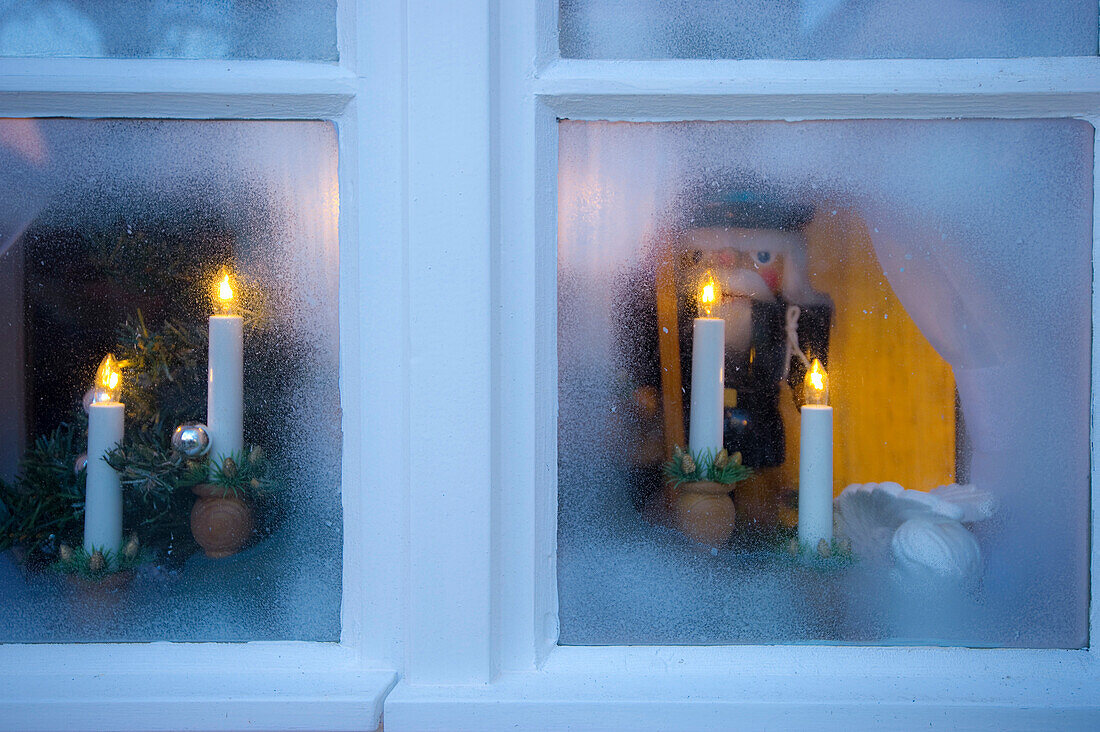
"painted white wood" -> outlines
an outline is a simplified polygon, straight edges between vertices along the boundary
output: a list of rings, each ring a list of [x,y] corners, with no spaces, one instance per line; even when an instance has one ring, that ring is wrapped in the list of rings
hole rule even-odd
[[[533,200],[528,205],[533,205],[535,266],[534,275],[536,298],[534,337],[536,364],[534,387],[536,401],[533,422],[535,437],[534,466],[535,512],[529,523],[532,529],[536,563],[534,575],[530,580],[535,601],[534,627],[535,631],[534,663],[542,664],[556,647],[559,634],[557,582],[557,527],[558,507],[557,484],[558,447],[557,430],[547,430],[545,426],[558,424],[557,309],[557,187],[556,164],[558,157],[557,119],[546,105],[538,103],[535,107],[533,148],[527,153],[535,159],[536,183]],[[509,661],[521,668],[526,666],[532,649],[508,647]],[[548,176],[544,172],[551,160],[555,174]]]
[[[125,669],[125,673],[146,673],[158,671],[181,672],[193,667],[208,665],[212,668],[241,669],[246,664],[260,671],[267,669],[275,672],[298,671],[305,673],[354,668],[357,664],[364,665],[357,650],[346,644],[304,642],[300,641],[280,642],[264,641],[249,643],[171,643],[167,642],[100,644],[89,643],[69,644],[0,644],[0,667],[6,675],[11,669],[32,670],[36,673],[52,673],[66,667],[71,677],[74,669],[86,667],[89,673],[99,674],[114,668]]]
[[[15,703],[0,702],[0,726],[9,731],[91,730],[146,731],[192,729],[221,730],[263,729],[270,730],[373,730],[378,726],[383,699],[397,680],[394,671],[333,670],[311,674],[293,671],[257,673],[251,667],[206,668],[177,672],[106,674],[80,674],[68,677],[44,676],[32,671],[6,677],[0,689],[0,699],[20,699]]]
[[[492,686],[444,688],[400,684],[386,701],[386,730],[442,731],[526,729],[549,730],[689,730],[712,729],[842,730],[865,729],[1093,729],[1100,725],[1100,696],[1094,675],[1084,675],[1084,652],[1000,652],[936,649],[821,649],[807,648],[778,649],[771,660],[784,665],[765,666],[765,658],[723,666],[698,657],[712,649],[635,649],[575,649],[569,662],[534,673],[502,675]]]
[[[494,667],[502,671],[487,683],[475,673],[443,683],[414,675],[400,683],[385,703],[387,730],[807,728],[854,729],[870,727],[1085,728],[1100,726],[1100,663],[1092,651],[806,646],[627,647],[581,648],[556,646],[556,227],[557,117],[656,121],[688,119],[814,119],[888,117],[1091,117],[1100,110],[1100,62],[1096,59],[799,62],[561,61],[546,40],[555,30],[556,2],[513,0],[499,4],[499,46],[490,78],[498,83],[493,157],[498,167],[499,238],[494,249],[493,349],[494,437],[493,521]]]
[[[407,675],[385,704],[388,729],[527,729],[853,728],[859,726],[1098,727],[1098,666],[1094,652],[837,647],[567,648],[556,647],[556,116],[597,119],[774,119],[971,116],[1095,116],[1100,109],[1098,59],[795,62],[565,61],[556,59],[556,1],[347,0],[338,9],[340,65],[264,61],[0,60],[0,114],[21,115],[334,119],[339,130],[341,203],[341,396],[343,408],[344,585],[341,644],[294,643],[0,646],[0,727],[158,729],[372,729],[397,668]]]
[[[363,52],[367,47],[368,39],[374,40],[371,36],[371,27],[361,23],[366,17],[364,5],[353,1],[337,0],[336,7],[336,30],[339,67],[355,73],[362,73],[370,67],[363,65],[364,58]],[[379,3],[371,3],[368,7],[382,5]],[[391,8],[394,3],[387,3]]]
[[[129,59],[10,59],[0,59],[0,108],[5,116],[131,117],[308,119],[332,118],[340,114],[354,94],[355,73],[338,65],[281,61],[240,61]]]
[[[340,161],[355,169],[342,179],[341,236],[358,245],[354,252],[342,250],[342,262],[356,269],[348,278],[357,282],[340,320],[358,338],[359,348],[341,351],[358,362],[357,380],[343,382],[342,403],[346,412],[354,408],[360,421],[356,439],[346,429],[344,458],[357,466],[344,474],[361,476],[356,484],[344,483],[345,513],[353,500],[360,508],[355,526],[345,517],[344,639],[349,640],[351,622],[359,624],[355,639],[364,657],[394,669],[402,668],[407,596],[409,464],[407,297],[408,288],[406,131],[404,59],[405,15],[401,3],[364,3],[357,6],[360,32],[359,60],[368,71],[357,85],[357,96],[346,116],[355,129],[340,142],[349,141]]]
[[[1094,128],[1093,224],[1094,228],[1093,255],[1093,299],[1092,303],[1093,321],[1091,356],[1092,360],[1091,421],[1090,447],[1091,451],[1091,499],[1092,519],[1091,524],[1090,599],[1089,616],[1090,644],[1094,647],[1098,646],[1096,633],[1100,633],[1100,543],[1097,539],[1100,535],[1100,329],[1096,328],[1100,316],[1100,289],[1097,285],[1100,268],[1100,195],[1096,192],[1100,181],[1100,115],[1088,119]]]
[[[689,60],[682,59],[616,60],[555,59],[538,70],[539,93],[559,94],[566,91],[592,92],[607,95],[625,91],[649,93],[681,93],[692,90],[697,93],[743,94],[764,92],[789,93],[804,89],[814,94],[854,92],[873,93],[908,93],[919,92],[985,95],[1096,91],[1097,56],[1000,59],[863,59],[839,60]]]
[[[0,115],[332,119],[337,126],[340,156],[340,345],[343,457],[344,562],[340,644],[295,642],[0,645],[0,729],[374,729],[379,723],[383,698],[396,681],[401,649],[396,639],[403,606],[400,567],[408,553],[403,539],[407,481],[381,466],[379,450],[404,444],[407,393],[389,388],[408,360],[406,350],[391,345],[405,341],[405,313],[391,306],[404,281],[401,188],[379,175],[404,176],[405,159],[391,141],[403,128],[403,89],[404,17],[401,2],[379,4],[340,4],[342,66],[283,62],[0,59]],[[369,78],[359,78],[347,43],[358,43],[375,53]],[[357,101],[359,95],[390,106],[362,116]],[[360,180],[370,180],[365,205]],[[371,24],[361,35],[355,31],[363,20]],[[396,237],[384,225],[397,220]]]
[[[498,159],[508,163],[500,166],[500,245],[495,252],[498,301],[493,310],[496,341],[494,383],[496,409],[494,417],[497,480],[494,490],[498,508],[494,532],[499,618],[494,629],[500,639],[498,665],[505,671],[534,669],[538,647],[545,653],[557,638],[556,557],[556,430],[539,430],[539,425],[556,424],[556,199],[554,178],[545,178],[550,186],[533,190],[537,172],[536,117],[529,86],[534,77],[536,51],[531,34],[500,34],[498,103],[501,120]],[[534,27],[537,10],[532,2],[505,3],[500,10],[501,27]],[[556,145],[556,121],[545,118],[539,130],[552,132],[548,139]],[[530,59],[525,63],[511,63],[512,59]]]
[[[409,428],[405,436],[409,463],[409,604],[407,626],[406,675],[411,679],[441,683],[484,683],[491,672],[491,444],[491,241],[493,237],[490,156],[490,2],[442,3],[412,0],[407,3],[408,292],[405,302],[392,304],[408,312]]]
[[[264,642],[231,644],[154,643],[140,644],[0,644],[0,727],[7,729],[272,729],[374,729],[380,716],[382,699],[397,679],[393,669],[372,668],[354,648],[331,643]]]
[[[509,31],[500,35],[519,40],[526,44],[530,42],[536,45],[534,59],[538,68],[544,68],[560,58],[558,34],[560,10],[558,2],[549,1],[532,3],[524,1],[513,3],[504,3],[501,9],[502,28]],[[519,11],[520,15],[509,15],[511,8]],[[537,15],[531,24],[531,11]]]
[[[1004,117],[1077,117],[1095,114],[1100,107],[1100,57],[1081,58],[910,60],[792,61],[693,61],[687,60],[609,61],[556,60],[541,71],[535,89],[561,118],[654,121],[677,120],[764,119],[789,120],[853,118]]]

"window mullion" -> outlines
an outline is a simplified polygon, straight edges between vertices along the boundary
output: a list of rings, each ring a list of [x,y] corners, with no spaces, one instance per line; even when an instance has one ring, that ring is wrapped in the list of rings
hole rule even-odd
[[[0,112],[5,116],[21,116],[207,118],[253,118],[280,119],[329,118],[339,115],[355,93],[355,73],[335,65],[280,61],[232,61],[120,59],[57,59],[0,59]]]
[[[696,120],[985,117],[1017,118],[1040,117],[1083,117],[1095,114],[1100,105],[1100,57],[1019,59],[787,61],[597,61],[557,60],[540,72],[534,82],[534,90],[560,117],[574,119],[611,119],[635,121]]]

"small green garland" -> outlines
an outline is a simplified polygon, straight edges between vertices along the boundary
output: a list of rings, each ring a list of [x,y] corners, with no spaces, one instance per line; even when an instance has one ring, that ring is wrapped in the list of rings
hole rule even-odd
[[[715,455],[710,449],[697,453],[686,452],[676,445],[672,459],[664,464],[664,472],[676,488],[685,483],[708,481],[726,485],[730,485],[748,478],[752,473],[752,469],[741,464],[741,453],[736,452],[731,456],[724,448]]]
[[[203,484],[213,485],[223,489],[223,495],[243,499],[268,495],[273,492],[278,483],[274,467],[260,446],[253,445],[246,449],[234,452],[220,460],[202,458],[191,460],[174,453],[163,454],[155,448],[136,442],[125,447],[118,446],[107,454],[106,462],[119,473],[122,486],[146,496],[169,495],[173,492]]]
[[[834,539],[829,540],[821,539],[815,544],[799,541],[796,535],[783,545],[787,556],[801,565],[820,570],[828,570],[844,568],[857,562],[857,558],[853,553],[850,539]]]
[[[232,497],[240,499],[255,499],[270,495],[276,490],[278,483],[276,472],[260,446],[253,446],[249,449],[235,452],[220,461],[211,460],[209,478],[201,481],[222,488],[224,497]]]
[[[142,564],[151,560],[150,554],[139,546],[136,535],[132,535],[121,551],[115,552],[108,549],[96,548],[90,553],[82,546],[73,549],[64,544],[60,545],[58,553],[59,559],[51,565],[51,569],[60,574],[71,575],[90,582],[97,582],[122,572],[130,571]]]

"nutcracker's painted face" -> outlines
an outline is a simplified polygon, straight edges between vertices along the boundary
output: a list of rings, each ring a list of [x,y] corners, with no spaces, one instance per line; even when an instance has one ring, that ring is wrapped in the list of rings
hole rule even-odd
[[[682,252],[693,252],[698,272],[683,271],[683,275],[689,279],[709,268],[721,282],[725,297],[746,297],[770,301],[779,296],[795,304],[819,301],[820,297],[809,285],[806,264],[806,237],[802,232],[773,229],[752,229],[729,227],[704,227],[685,231],[678,242]]]
[[[710,260],[716,269],[726,272],[745,269],[754,270],[763,280],[773,295],[778,295],[782,286],[784,262],[784,254],[769,247],[754,250],[729,247],[725,247],[706,253],[702,258]]]

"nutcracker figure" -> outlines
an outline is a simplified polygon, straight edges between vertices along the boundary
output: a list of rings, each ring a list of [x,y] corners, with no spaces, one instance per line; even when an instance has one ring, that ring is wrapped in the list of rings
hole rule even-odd
[[[768,470],[783,465],[788,458],[780,398],[798,400],[808,359],[817,358],[826,363],[832,307],[828,297],[809,286],[805,230],[814,213],[813,207],[765,187],[729,184],[691,195],[678,233],[659,236],[642,271],[631,277],[629,303],[620,324],[633,386],[633,426],[637,441],[633,488],[636,507],[650,507],[663,484],[659,466],[677,445],[686,447],[692,344],[692,319],[698,315],[696,284],[705,272],[717,279],[722,295],[711,315],[725,320],[725,383],[723,447],[757,472],[755,491],[768,482]],[[783,486],[771,485],[752,500],[779,503]],[[754,508],[745,518],[750,523],[764,516]]]

